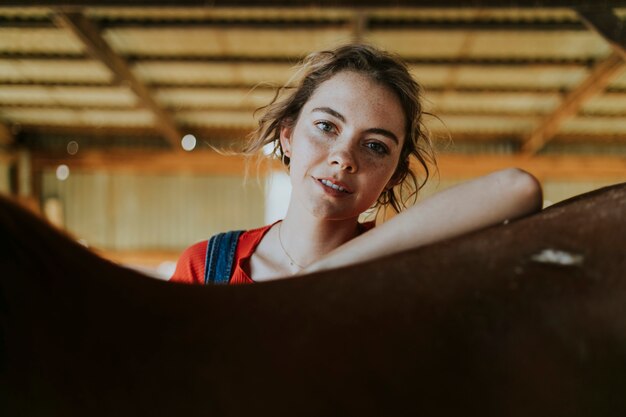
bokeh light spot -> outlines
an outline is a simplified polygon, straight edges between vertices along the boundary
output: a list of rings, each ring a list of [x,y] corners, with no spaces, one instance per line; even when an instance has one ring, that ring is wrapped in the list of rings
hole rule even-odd
[[[68,154],[73,155],[77,154],[79,147],[78,143],[75,141],[69,141],[67,145],[67,150]]]
[[[195,136],[190,134],[187,134],[182,138],[181,143],[182,148],[186,151],[190,151],[194,149],[196,146],[197,141],[196,140]]]
[[[65,181],[69,176],[70,175],[70,171],[68,166],[64,164],[62,164],[57,167],[56,171],[56,175],[57,179],[61,181]]]

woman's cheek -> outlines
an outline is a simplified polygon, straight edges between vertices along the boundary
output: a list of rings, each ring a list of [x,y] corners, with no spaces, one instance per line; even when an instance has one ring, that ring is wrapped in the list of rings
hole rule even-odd
[[[329,142],[322,134],[318,133],[314,133],[306,137],[303,144],[303,148],[306,152],[318,154],[328,148]]]
[[[384,171],[387,165],[385,160],[386,158],[379,155],[372,155],[370,151],[369,153],[366,149],[362,154],[362,160],[371,170],[376,171]]]

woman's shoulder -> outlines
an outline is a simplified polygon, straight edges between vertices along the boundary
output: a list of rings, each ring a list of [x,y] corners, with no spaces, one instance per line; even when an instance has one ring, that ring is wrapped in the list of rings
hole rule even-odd
[[[239,238],[238,244],[238,248],[237,252],[240,257],[249,257],[256,248],[260,242],[263,237],[267,232],[276,222],[261,227],[254,229],[248,230],[241,234]]]
[[[178,260],[175,271],[169,281],[195,284],[204,284],[204,277],[206,257],[206,253],[209,239],[195,243],[183,251]],[[273,224],[272,224],[244,231],[238,236],[237,258],[244,257],[254,250],[266,232]]]
[[[195,284],[199,284],[204,283],[204,269],[208,240],[203,240],[192,245],[185,249],[180,256],[177,262],[175,271],[169,281]]]

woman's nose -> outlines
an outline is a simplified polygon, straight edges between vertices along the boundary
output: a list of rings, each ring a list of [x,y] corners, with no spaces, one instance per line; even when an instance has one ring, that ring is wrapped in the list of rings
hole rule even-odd
[[[332,148],[328,160],[329,164],[333,166],[339,166],[340,170],[344,171],[344,170],[350,173],[355,173],[358,168],[356,159],[351,144],[337,142]]]

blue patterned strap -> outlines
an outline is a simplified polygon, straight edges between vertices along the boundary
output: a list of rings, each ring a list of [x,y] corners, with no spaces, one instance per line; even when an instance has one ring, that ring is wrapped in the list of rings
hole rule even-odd
[[[207,246],[205,265],[205,275],[204,279],[205,285],[212,284],[228,284],[232,272],[235,254],[239,237],[243,231],[231,231],[217,234],[211,237]]]

